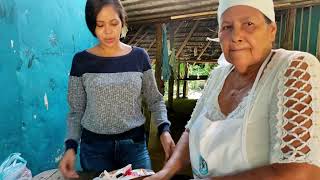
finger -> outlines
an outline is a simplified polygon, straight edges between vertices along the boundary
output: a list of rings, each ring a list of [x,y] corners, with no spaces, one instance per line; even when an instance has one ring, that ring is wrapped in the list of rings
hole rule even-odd
[[[59,169],[62,175],[67,178],[78,178],[79,176],[74,170],[74,160],[70,159],[71,158],[64,157],[61,161],[59,165]]]
[[[78,173],[74,170],[73,165],[71,169],[71,167],[68,168],[67,174],[68,172],[67,177],[70,178],[79,178],[79,177]]]
[[[175,147],[176,145],[174,141],[172,140],[171,146]]]
[[[79,178],[79,176],[77,172],[76,171],[72,171],[71,174],[71,178]]]
[[[173,141],[170,143],[170,147],[171,149],[175,147],[175,143]]]
[[[59,169],[62,175],[65,176],[67,175],[67,169],[65,164],[63,163],[61,163],[59,167]]]
[[[167,162],[170,157],[170,153],[171,152],[167,151],[165,153],[165,162],[166,160]]]
[[[170,149],[171,151],[170,155],[171,154],[173,153],[175,148],[175,144],[173,144],[175,143],[171,144],[170,148],[171,147]]]
[[[67,172],[66,177],[69,178],[79,178],[79,176],[74,170],[70,170],[68,171]]]
[[[67,176],[67,172],[65,168],[60,168],[61,175],[62,174],[65,178]]]

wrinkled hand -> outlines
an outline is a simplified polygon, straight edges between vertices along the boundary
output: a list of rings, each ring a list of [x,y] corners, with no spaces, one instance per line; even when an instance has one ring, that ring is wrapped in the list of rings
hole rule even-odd
[[[168,160],[171,156],[174,150],[175,146],[175,144],[169,132],[163,132],[160,136],[160,140],[164,150],[165,154],[165,161],[169,161]]]
[[[76,159],[76,155],[74,151],[75,150],[70,149],[66,151],[59,165],[59,169],[64,177],[67,178],[79,178],[79,176],[76,172],[74,168],[75,161]]]

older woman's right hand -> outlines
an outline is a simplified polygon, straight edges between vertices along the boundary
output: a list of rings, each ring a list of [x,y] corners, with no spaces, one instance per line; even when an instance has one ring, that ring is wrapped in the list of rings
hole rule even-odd
[[[67,178],[79,178],[79,176],[76,172],[74,168],[74,164],[76,159],[76,155],[73,149],[70,149],[66,151],[59,165],[59,169],[64,177]]]

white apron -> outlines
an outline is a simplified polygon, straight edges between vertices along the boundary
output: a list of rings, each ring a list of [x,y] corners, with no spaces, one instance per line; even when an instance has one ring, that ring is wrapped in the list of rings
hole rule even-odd
[[[252,168],[248,161],[246,147],[246,134],[247,120],[251,109],[250,105],[258,82],[270,58],[271,54],[270,54],[266,61],[261,66],[254,83],[245,102],[247,102],[247,107],[244,113],[244,117],[238,118],[215,119],[211,121],[210,116],[209,109],[212,105],[205,105],[199,116],[195,120],[194,124],[190,127],[189,142],[190,157],[193,173],[195,178],[200,178],[230,175],[235,174]],[[222,87],[224,82],[221,82],[220,87]],[[228,75],[233,69],[231,69]]]

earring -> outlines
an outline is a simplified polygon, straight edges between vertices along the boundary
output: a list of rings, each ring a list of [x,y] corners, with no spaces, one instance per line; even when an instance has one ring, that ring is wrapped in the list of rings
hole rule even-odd
[[[125,38],[128,31],[128,27],[127,26],[123,26],[125,27],[122,27],[121,34],[121,38]]]

